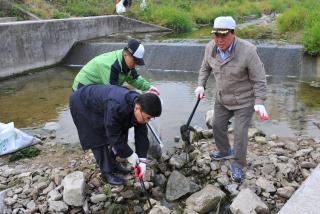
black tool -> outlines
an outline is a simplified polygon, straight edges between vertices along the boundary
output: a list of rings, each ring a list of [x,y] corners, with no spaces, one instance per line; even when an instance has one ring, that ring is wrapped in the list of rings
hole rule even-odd
[[[139,176],[141,168],[140,170],[140,166],[139,168],[138,164],[136,164],[135,171],[135,176],[139,178],[140,183],[142,190],[144,194],[147,198],[148,204],[149,202],[150,209],[152,209],[152,206],[149,195],[147,191],[142,177]]]
[[[185,124],[180,127],[180,131],[182,140],[187,144],[185,146],[186,150],[186,157],[188,163],[188,161],[189,145],[191,144],[190,137],[190,131],[194,131],[194,128],[190,126],[191,121],[196,110],[201,99],[199,97],[198,99],[187,122],[187,124]]]
[[[151,124],[147,123],[147,125],[150,130],[156,139],[161,148],[163,148],[163,144],[161,140],[154,130]]]

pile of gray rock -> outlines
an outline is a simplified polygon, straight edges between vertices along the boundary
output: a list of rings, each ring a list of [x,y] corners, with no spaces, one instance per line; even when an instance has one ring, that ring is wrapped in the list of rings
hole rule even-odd
[[[184,151],[184,146],[180,146],[171,154],[164,152],[159,160],[151,159],[149,162],[144,182],[148,194],[151,199],[152,210],[147,202],[145,193],[141,187],[140,183],[132,174],[124,176],[127,185],[114,187],[104,183],[100,178],[98,169],[95,164],[92,153],[80,154],[78,158],[69,161],[69,167],[34,164],[32,159],[12,163],[8,163],[0,159],[0,212],[5,213],[129,213],[179,213],[183,212],[190,214],[215,212],[226,207],[233,213],[277,213],[295,191],[310,174],[320,161],[320,144],[311,139],[278,139],[276,135],[267,140],[259,130],[252,128],[249,133],[250,140],[248,152],[248,166],[245,170],[245,180],[241,183],[235,183],[230,178],[229,161],[211,161],[209,154],[216,149],[211,131],[197,128],[196,141],[192,143],[192,151],[187,155]],[[41,149],[49,149],[54,157],[56,148],[61,145],[50,142],[55,138],[43,138],[43,143],[37,146]],[[234,137],[231,129],[230,138]]]

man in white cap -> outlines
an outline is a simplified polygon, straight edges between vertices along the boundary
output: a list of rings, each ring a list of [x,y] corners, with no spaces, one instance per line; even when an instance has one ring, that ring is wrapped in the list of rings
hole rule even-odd
[[[140,76],[135,68],[136,65],[145,65],[143,58],[145,51],[144,47],[138,40],[134,39],[129,39],[126,47],[122,49],[106,53],[100,55],[95,57],[86,64],[80,71],[75,78],[72,88],[74,92],[75,91],[85,85],[92,84],[109,84],[122,86],[126,82],[132,86],[142,91],[148,90],[154,93],[159,96],[160,94],[159,90],[155,87],[150,84],[147,80]]]
[[[202,99],[205,95],[205,87],[210,74],[213,73],[216,81],[216,98],[214,108],[215,119],[213,126],[214,137],[218,150],[209,155],[215,160],[232,159],[230,166],[231,176],[234,181],[241,182],[244,176],[243,169],[246,165],[246,160],[248,137],[248,131],[251,119],[254,111],[258,113],[261,120],[268,120],[268,115],[264,106],[264,102],[266,98],[266,79],[264,67],[256,51],[256,47],[252,44],[235,36],[235,32],[236,24],[233,18],[229,16],[222,16],[215,19],[212,33],[214,33],[214,39],[207,44],[205,51],[203,62],[199,71],[198,86],[195,91],[196,97]],[[234,116],[234,148],[231,148],[228,137],[228,120]]]

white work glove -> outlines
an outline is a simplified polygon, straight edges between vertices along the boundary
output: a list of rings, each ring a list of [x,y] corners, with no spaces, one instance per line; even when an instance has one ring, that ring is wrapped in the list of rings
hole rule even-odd
[[[259,114],[260,121],[261,120],[268,120],[269,118],[269,117],[265,108],[264,105],[258,104],[259,105],[254,105],[255,112],[258,114]]]
[[[197,99],[201,99],[205,97],[204,92],[204,87],[202,86],[198,86],[195,90],[195,94]]]
[[[160,96],[160,92],[156,87],[152,86],[151,86],[148,91],[148,92],[158,95],[156,96]]]
[[[146,165],[145,161],[140,161],[138,165],[136,165],[135,169],[134,167],[135,171],[135,177],[138,177],[143,179],[146,171]]]
[[[136,167],[136,166],[139,162],[139,158],[137,154],[134,152],[133,151],[132,155],[131,155],[127,158],[128,162],[133,166],[131,167]]]

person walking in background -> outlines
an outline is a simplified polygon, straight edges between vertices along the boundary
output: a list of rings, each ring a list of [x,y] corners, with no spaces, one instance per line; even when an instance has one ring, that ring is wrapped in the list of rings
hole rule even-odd
[[[116,14],[120,15],[126,12],[128,7],[129,8],[130,8],[132,4],[132,0],[115,0],[115,2],[116,6],[115,11],[114,13],[118,13]],[[140,5],[140,9],[143,11],[147,6],[146,0],[141,0]]]
[[[159,96],[160,94],[159,90],[153,86],[146,80],[141,76],[140,76],[135,68],[136,65],[145,65],[143,58],[145,50],[143,45],[138,41],[134,39],[129,39],[127,46],[125,48],[106,53],[100,55],[95,57],[86,64],[80,71],[76,76],[72,87],[73,91],[75,91],[85,85],[90,84],[103,84],[122,85],[126,82],[132,86],[142,91],[148,90],[158,95]]]
[[[218,150],[209,155],[215,160],[232,159],[230,166],[231,176],[234,181],[239,182],[244,178],[243,168],[247,165],[246,161],[248,138],[248,131],[253,112],[256,111],[259,115],[261,120],[268,120],[268,115],[264,105],[266,98],[266,79],[264,67],[257,53],[255,46],[249,42],[236,37],[235,33],[236,23],[232,17],[228,16],[220,16],[215,19],[213,29],[214,39],[206,45],[203,61],[199,71],[198,82],[198,86],[195,91],[196,97],[202,99],[205,95],[205,87],[210,74],[213,73],[216,81],[216,88],[214,110],[214,118],[213,130],[215,142]],[[231,148],[228,137],[228,120],[234,116],[234,148]]]
[[[124,87],[112,85],[105,85],[91,84],[82,87],[70,95],[70,109],[72,117],[77,129],[81,145],[84,150],[91,149],[101,172],[102,179],[112,185],[120,185],[124,184],[123,179],[114,174],[117,173],[126,174],[130,172],[128,169],[122,167],[116,160],[116,156],[127,159],[133,168],[139,167],[139,177],[143,177],[146,170],[146,159],[149,146],[148,133],[146,124],[153,118],[161,115],[162,110],[160,98],[156,95],[152,93],[139,94],[139,92],[131,91]],[[134,126],[135,140],[135,152],[130,148],[127,141],[128,137],[128,129]]]

